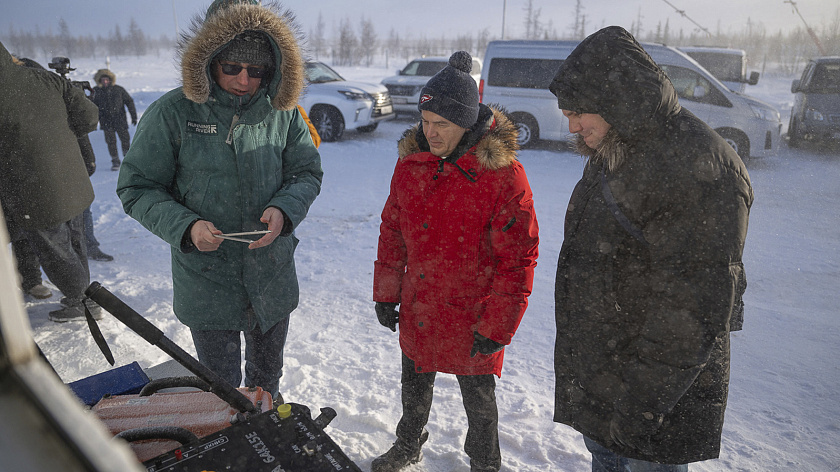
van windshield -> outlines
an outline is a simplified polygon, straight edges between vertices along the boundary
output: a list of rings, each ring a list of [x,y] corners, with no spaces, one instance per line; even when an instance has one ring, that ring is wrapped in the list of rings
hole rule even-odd
[[[547,89],[564,60],[540,59],[494,58],[488,70],[487,85],[491,86],[539,89]]]
[[[413,61],[404,68],[401,75],[412,76],[433,76],[447,65],[447,61]]]
[[[816,93],[836,93],[840,92],[840,63],[825,63],[816,65],[812,78],[808,87],[809,91]]]
[[[690,52],[689,55],[714,76],[722,81],[743,82],[745,77],[746,70],[744,56],[733,54],[725,54],[708,52]]]

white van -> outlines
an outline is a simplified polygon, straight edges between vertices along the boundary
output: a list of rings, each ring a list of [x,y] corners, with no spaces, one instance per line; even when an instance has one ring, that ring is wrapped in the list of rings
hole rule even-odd
[[[746,75],[747,69],[747,54],[743,49],[716,47],[692,46],[690,47],[680,47],[679,50],[686,53],[730,89],[734,91],[744,93],[746,84],[757,85],[760,73],[753,70],[748,79]]]
[[[547,89],[561,63],[577,45],[579,41],[492,41],[487,45],[479,89],[482,103],[499,104],[509,112],[520,128],[520,144],[525,148],[539,139],[562,140],[568,137],[568,122],[557,107],[556,97]],[[643,47],[670,78],[679,96],[681,105],[703,120],[729,142],[746,163],[750,156],[761,157],[776,155],[780,140],[781,122],[779,111],[769,104],[732,91],[686,54],[668,46],[644,43]]]

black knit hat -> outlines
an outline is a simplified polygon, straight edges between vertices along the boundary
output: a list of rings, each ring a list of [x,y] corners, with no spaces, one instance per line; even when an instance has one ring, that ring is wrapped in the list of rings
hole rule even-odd
[[[470,128],[477,122],[479,110],[479,97],[476,83],[470,74],[472,67],[472,57],[465,51],[456,51],[449,59],[449,64],[430,79],[422,89],[418,109],[433,112],[463,128]]]
[[[221,60],[239,63],[244,63],[261,66],[274,66],[274,56],[270,42],[265,34],[253,31],[246,31],[236,36],[220,53],[215,56],[216,60]]]

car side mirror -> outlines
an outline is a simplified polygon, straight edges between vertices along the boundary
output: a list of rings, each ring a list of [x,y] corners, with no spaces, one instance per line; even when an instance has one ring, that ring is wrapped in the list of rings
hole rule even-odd
[[[801,79],[796,79],[792,81],[791,92],[794,93],[798,92],[800,89]]]
[[[402,69],[398,69],[400,70],[397,70],[396,75],[401,75],[399,76],[403,75],[403,73]]]
[[[759,79],[760,73],[756,71],[752,71],[750,75],[748,82],[749,85],[755,85],[758,83]]]

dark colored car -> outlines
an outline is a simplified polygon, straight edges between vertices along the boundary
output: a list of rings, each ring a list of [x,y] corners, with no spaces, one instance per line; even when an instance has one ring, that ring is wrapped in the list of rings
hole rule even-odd
[[[793,81],[791,91],[795,96],[788,132],[790,147],[797,147],[805,140],[824,143],[830,140],[840,141],[840,55],[831,57],[819,57],[811,59],[805,68],[801,78]]]

